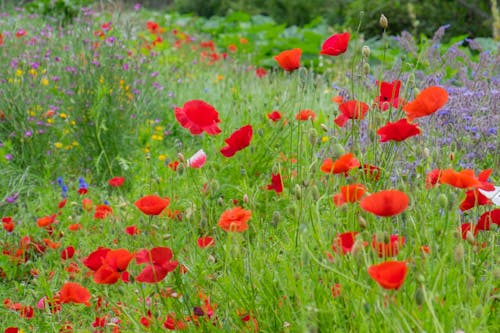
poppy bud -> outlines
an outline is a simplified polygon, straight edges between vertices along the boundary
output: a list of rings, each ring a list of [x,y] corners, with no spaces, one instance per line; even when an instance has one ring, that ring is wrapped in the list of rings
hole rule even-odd
[[[279,211],[274,211],[272,215],[271,225],[276,226],[280,223],[281,219],[281,215]]]
[[[292,204],[287,207],[287,213],[291,216],[295,216],[297,212],[297,210],[298,210],[296,205],[294,204]]]
[[[366,221],[362,216],[358,216],[358,223],[361,229],[365,229],[367,227],[367,223]]]
[[[418,306],[421,306],[425,301],[425,295],[424,297],[423,287],[418,287],[415,292],[415,301]]]
[[[455,261],[459,262],[460,261],[463,259],[465,252],[465,250],[462,242],[460,242],[457,246],[454,251],[454,257]]]
[[[472,233],[469,229],[466,233],[466,238],[467,242],[471,243],[469,244],[474,244],[475,242],[475,238],[473,232]]]
[[[315,185],[314,184],[311,188],[311,190],[312,196],[315,202],[316,202],[320,199],[320,195],[318,187]]]
[[[179,164],[177,167],[176,172],[180,175],[182,175],[183,174],[185,169],[184,164]]]
[[[370,47],[366,45],[365,44],[362,48],[362,55],[364,58],[368,58],[371,52]]]
[[[475,277],[469,276],[467,278],[466,285],[468,290],[471,290],[473,286],[475,281],[474,278]]]
[[[209,183],[210,188],[210,192],[214,195],[219,191],[220,187],[220,186],[219,182],[215,179]]]
[[[220,196],[217,200],[217,204],[221,206],[225,205],[224,204],[224,199],[221,197]]]
[[[311,146],[315,146],[318,141],[318,136],[317,131],[313,128],[312,127],[309,131],[308,136],[309,141],[311,145]]]
[[[385,16],[384,14],[381,14],[379,21],[380,26],[384,29],[386,29],[388,26],[388,20]]]
[[[500,268],[496,268],[493,272],[493,277],[495,280],[499,280],[500,278]]]
[[[443,209],[447,209],[448,207],[449,202],[448,201],[448,197],[443,193],[441,193],[438,197],[437,199],[439,207]]]
[[[323,123],[319,126],[321,127],[323,131],[328,132],[329,129],[328,128],[326,124]]]
[[[477,305],[477,307],[475,309],[475,314],[476,318],[481,319],[479,318],[483,318],[483,309],[481,305]]]
[[[454,152],[451,152],[449,156],[450,161],[453,161],[455,156]]]
[[[426,282],[425,281],[425,277],[424,275],[419,273],[419,274],[416,275],[416,278],[417,282],[422,283]]]
[[[363,249],[363,241],[360,239],[356,239],[356,240],[352,248],[351,252],[353,256],[354,257],[358,257],[359,253],[360,255]]]
[[[363,66],[363,73],[364,75],[368,75],[370,72],[370,65],[368,63],[364,63]]]
[[[345,154],[345,150],[343,146],[341,144],[337,143],[338,144],[334,144],[332,148],[333,157],[337,158]]]
[[[294,188],[294,194],[297,199],[301,199],[302,195],[302,190],[299,184],[296,184]]]
[[[181,163],[185,162],[185,159],[183,154],[182,153],[178,153],[177,155],[178,159]]]
[[[247,194],[245,193],[242,200],[243,200],[244,203],[248,203],[249,202],[249,198]]]

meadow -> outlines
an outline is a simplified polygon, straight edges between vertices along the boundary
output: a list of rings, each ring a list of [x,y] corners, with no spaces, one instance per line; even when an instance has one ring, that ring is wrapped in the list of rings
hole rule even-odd
[[[385,34],[386,18],[381,18],[380,38],[363,39],[363,24],[338,30],[318,19],[301,28],[278,25],[270,18],[239,13],[208,20],[189,16],[148,11],[137,6],[123,11],[84,9],[70,25],[17,8],[0,14],[0,243],[0,330],[7,333],[24,332],[405,332],[500,332],[500,255],[499,246],[500,208],[481,193],[500,185],[500,44],[491,39],[454,36],[443,42],[447,26],[437,27],[433,37]]]

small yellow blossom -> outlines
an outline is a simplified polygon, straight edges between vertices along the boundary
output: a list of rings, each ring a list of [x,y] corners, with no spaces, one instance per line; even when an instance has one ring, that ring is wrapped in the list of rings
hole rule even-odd
[[[55,148],[59,148],[58,149],[63,147],[63,144],[61,142],[58,142],[54,143]]]
[[[17,77],[21,77],[23,75],[23,71],[21,69],[17,69],[15,73],[15,74]]]
[[[77,141],[73,141],[72,144],[74,147],[79,146],[79,143]]]
[[[323,143],[328,142],[329,138],[328,136],[323,136],[321,140]]]
[[[41,79],[41,83],[43,86],[47,86],[49,84],[49,80],[47,78],[43,78]]]
[[[47,123],[52,124],[54,123],[54,121],[51,117],[50,119],[47,119]]]
[[[59,116],[60,118],[65,119],[67,118],[67,115],[64,113],[60,113]]]
[[[37,75],[37,71],[34,69],[30,69],[29,72],[30,75],[35,76]]]
[[[161,126],[156,126],[155,128],[155,132],[156,131],[160,132],[163,131],[163,127]]]
[[[167,156],[162,154],[160,155],[159,155],[158,159],[161,161],[165,161],[167,157]]]

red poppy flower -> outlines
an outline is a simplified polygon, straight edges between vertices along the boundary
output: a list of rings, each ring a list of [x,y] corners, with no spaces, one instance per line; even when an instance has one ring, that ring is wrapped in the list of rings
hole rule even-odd
[[[379,167],[373,165],[367,164],[363,164],[360,168],[362,169],[365,176],[369,179],[376,180],[380,180],[381,170]]]
[[[384,126],[378,129],[377,133],[380,137],[380,142],[395,141],[402,141],[410,137],[418,135],[421,133],[420,129],[418,126],[418,124],[408,123],[407,119],[403,118],[393,123],[389,122]]]
[[[426,175],[426,188],[428,189],[434,187],[439,181],[441,173],[441,170],[437,169],[435,169],[431,171]]]
[[[331,247],[334,252],[340,254],[344,254],[344,255],[351,252],[353,247],[355,243],[355,239],[358,233],[359,232],[346,232],[337,235]]]
[[[340,206],[346,203],[353,203],[358,201],[363,196],[366,191],[365,187],[360,184],[350,184],[352,185],[342,186],[339,193],[333,196],[333,201],[336,206]]]
[[[83,304],[90,307],[89,299],[90,301],[91,296],[89,291],[78,283],[70,282],[66,282],[62,287],[59,293],[59,298],[61,303],[70,303]]]
[[[321,54],[333,56],[337,56],[344,53],[348,47],[348,43],[350,38],[350,34],[346,31],[345,33],[335,34],[328,38],[323,44],[320,53]]]
[[[20,29],[16,31],[15,35],[17,38],[25,36],[27,33],[28,32],[24,29]]]
[[[434,113],[446,104],[448,100],[448,94],[446,90],[437,86],[431,86],[421,91],[413,101],[407,104],[403,107],[403,111],[407,114],[408,121],[412,121],[417,118],[426,116],[430,115]]]
[[[403,212],[407,208],[409,203],[409,199],[407,195],[403,192],[396,190],[384,190],[372,194],[362,199],[360,203],[360,207],[364,210],[374,214],[374,215],[386,217],[397,215]]]
[[[259,78],[261,78],[267,75],[267,73],[266,69],[260,67],[255,70],[255,75]]]
[[[159,24],[153,21],[147,21],[146,25],[147,31],[148,29],[150,33],[155,34],[159,34],[164,32],[164,29],[159,26]]]
[[[462,223],[460,229],[462,239],[465,240],[467,239],[467,234],[469,231],[475,236],[477,236],[479,230],[476,226],[471,223]]]
[[[398,255],[399,250],[405,243],[405,237],[396,235],[390,235],[386,241],[378,239],[377,235],[373,235],[371,246],[380,257],[390,257]]]
[[[125,178],[123,177],[114,177],[108,181],[108,184],[113,187],[118,187],[122,186],[125,180]]]
[[[300,66],[300,60],[302,52],[301,48],[296,48],[291,50],[287,50],[282,52],[273,58],[278,62],[278,63],[280,67],[287,71],[293,71],[299,68]]]
[[[305,121],[310,119],[313,120],[316,118],[314,111],[306,109],[307,110],[302,110],[298,113],[296,114],[295,118],[300,121]]]
[[[67,199],[65,198],[58,203],[58,208],[60,209],[64,208],[67,202]]]
[[[185,103],[182,108],[176,107],[175,110],[175,116],[180,125],[189,130],[194,135],[198,135],[205,131],[209,135],[218,135],[221,131],[217,124],[220,122],[218,113],[214,107],[207,103],[201,100],[192,100]]]
[[[113,211],[111,207],[107,205],[97,205],[95,209],[94,218],[99,220],[101,219],[105,219],[107,216],[112,215]]]
[[[223,212],[219,219],[218,226],[227,232],[242,232],[248,229],[247,223],[251,216],[251,211],[243,209],[242,207],[235,207],[227,211]]]
[[[46,228],[48,227],[55,222],[56,215],[54,214],[50,216],[45,216],[38,219],[37,220],[37,226],[42,228]]]
[[[474,207],[484,205],[488,205],[492,203],[489,199],[482,194],[479,190],[476,189],[465,192],[466,196],[462,202],[460,203],[459,207],[461,211],[466,211]]]
[[[112,250],[105,248],[99,248],[83,260],[84,265],[94,271],[94,282],[101,284],[114,284],[121,278],[124,282],[128,282],[128,275],[127,269],[129,262],[133,259],[134,255],[125,249],[120,249]]]
[[[178,263],[177,261],[171,261],[173,254],[170,248],[166,247],[155,247],[149,251],[145,249],[136,253],[136,263],[139,264],[147,263],[148,264],[135,279],[140,282],[155,283],[164,279],[168,273],[172,271],[177,267]]]
[[[338,158],[335,162],[329,158],[324,161],[321,166],[321,171],[328,173],[338,174],[343,173],[346,175],[350,169],[357,168],[360,166],[360,162],[356,159],[352,153],[348,153]]]
[[[237,152],[249,146],[253,135],[253,130],[251,125],[246,125],[237,130],[231,134],[229,138],[225,139],[226,145],[219,151],[226,157],[232,157]]]
[[[148,195],[141,198],[135,202],[135,206],[145,214],[150,216],[159,215],[169,204],[169,198],[162,198],[156,195]]]
[[[477,223],[476,230],[480,230],[485,231],[490,230],[491,226],[492,223],[498,225],[496,226],[500,227],[500,207],[499,209],[495,209],[491,211],[486,212],[481,215]]]
[[[273,112],[267,114],[267,117],[274,122],[275,122],[281,119],[282,117],[281,113],[278,111],[274,110]]]
[[[20,331],[20,329],[16,327],[9,327],[4,330],[4,333],[19,333]],[[1,38],[0,40],[0,46],[1,44]]]
[[[91,199],[87,198],[83,198],[82,201],[82,209],[85,211],[91,211],[93,207],[93,203]]]
[[[406,262],[394,261],[389,261],[379,264],[373,265],[368,268],[368,273],[382,288],[387,289],[393,289],[397,290],[401,287],[405,279],[407,271],[407,266]]]
[[[197,242],[199,247],[202,248],[211,247],[215,245],[215,242],[213,238],[208,236],[204,237],[202,237],[198,238]]]
[[[64,260],[71,259],[73,256],[75,252],[75,250],[73,246],[67,246],[61,253],[61,258]]]
[[[128,235],[133,236],[140,234],[140,230],[134,225],[130,225],[132,226],[127,226],[125,229],[125,231]]]
[[[273,172],[270,185],[267,185],[267,189],[269,190],[273,190],[277,193],[279,194],[283,192],[283,185],[280,173],[274,174]]]
[[[482,183],[476,177],[473,170],[463,170],[459,172],[451,169],[447,169],[441,171],[439,180],[441,184],[447,184],[451,186],[464,189],[481,187]]]
[[[169,168],[175,172],[176,172],[179,164],[179,161],[175,160],[175,161],[170,162],[168,165]]]
[[[334,123],[343,128],[349,119],[364,119],[365,116],[369,109],[369,107],[366,103],[354,100],[344,102],[338,106],[341,113],[334,121]]]
[[[380,95],[375,98],[375,102],[379,109],[383,111],[388,110],[390,106],[391,106],[397,109],[405,100],[400,99],[399,96],[401,84],[401,80],[396,80],[390,83],[386,82],[381,82],[377,81],[377,85],[379,86],[380,91]]]
[[[3,219],[2,217],[3,228],[8,232],[12,232],[14,229],[15,225],[11,217],[4,217]]]
[[[344,98],[342,96],[338,95],[336,96],[335,96],[331,98],[332,102],[333,102],[339,105],[343,103],[344,102]]]

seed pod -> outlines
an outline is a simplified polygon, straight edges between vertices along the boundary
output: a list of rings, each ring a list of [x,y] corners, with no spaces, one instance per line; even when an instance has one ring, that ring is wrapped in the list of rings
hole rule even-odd
[[[439,207],[443,209],[448,209],[449,201],[448,203],[448,198],[444,193],[440,193],[437,199],[437,200]]]
[[[281,221],[281,215],[279,211],[274,211],[272,217],[271,223],[273,226],[277,226]]]
[[[370,55],[371,51],[369,46],[365,45],[362,48],[362,55],[364,58],[368,58]]]
[[[414,294],[416,304],[419,306],[420,306],[425,303],[425,298],[424,294],[423,289],[422,287],[418,287],[415,292],[415,296]]]
[[[465,252],[464,246],[462,242],[460,242],[457,246],[454,251],[454,257],[455,261],[459,262],[460,261],[463,259]]]
[[[388,20],[385,16],[384,14],[381,14],[379,21],[380,26],[384,29],[386,29],[388,26]]]

